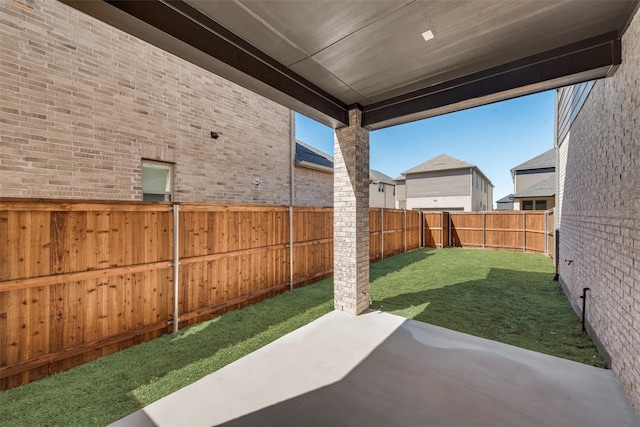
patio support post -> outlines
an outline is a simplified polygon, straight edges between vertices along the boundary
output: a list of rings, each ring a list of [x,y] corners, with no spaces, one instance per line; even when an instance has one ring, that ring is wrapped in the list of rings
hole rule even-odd
[[[358,107],[349,111],[349,126],[336,129],[334,138],[334,309],[357,315],[370,307],[369,280],[369,131],[361,127],[362,113]]]

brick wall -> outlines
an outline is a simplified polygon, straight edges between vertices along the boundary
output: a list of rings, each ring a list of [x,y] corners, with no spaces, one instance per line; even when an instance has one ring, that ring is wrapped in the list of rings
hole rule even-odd
[[[333,173],[309,169],[310,168],[296,167],[295,172],[295,200],[294,204],[297,206],[333,206]]]
[[[288,204],[290,195],[290,111],[283,107],[53,0],[0,0],[0,98],[0,197],[24,197],[141,200],[141,162],[143,158],[175,163],[175,200],[241,203],[265,203]],[[258,190],[251,185],[255,177],[263,182]],[[218,140],[210,138],[211,130],[220,133]]]
[[[362,119],[361,111],[353,109],[349,111],[349,126],[336,129],[334,143],[334,309],[352,314],[360,314],[370,307],[369,265],[369,169],[370,157],[369,132],[361,127]]]
[[[560,240],[560,277],[577,311],[582,301],[578,298],[584,286],[590,288],[587,300],[587,317],[591,334],[604,347],[610,358],[611,368],[639,414],[640,412],[640,253],[640,18],[637,14],[622,40],[623,63],[613,78],[597,81],[571,128],[566,155],[566,169],[558,175],[563,178],[561,208],[562,216]],[[574,260],[570,265],[563,260]]]

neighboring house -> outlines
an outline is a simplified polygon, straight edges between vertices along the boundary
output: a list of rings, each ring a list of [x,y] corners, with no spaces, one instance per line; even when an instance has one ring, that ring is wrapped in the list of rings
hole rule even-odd
[[[391,208],[395,208],[395,193],[396,187],[393,178],[375,170],[370,169],[370,196],[369,203],[370,207]]]
[[[510,194],[500,199],[496,202],[496,210],[513,210],[514,208],[513,194]]]
[[[555,175],[556,153],[555,149],[551,149],[511,169],[512,179],[514,183],[513,206],[513,210],[546,210],[555,207],[556,180]]]
[[[333,206],[333,157],[299,140],[296,143],[295,166],[295,205],[318,206]],[[376,170],[370,169],[370,207],[389,208],[395,208],[395,185],[392,178]]]
[[[477,166],[444,154],[442,154],[402,173],[402,177],[396,178],[395,182],[397,187],[396,207],[414,210],[476,211],[492,210],[493,202],[493,184],[480,170]]]
[[[2,54],[0,80],[2,88],[2,108],[0,155],[0,195],[4,197],[121,200],[169,200],[181,202],[260,203],[289,205],[291,197],[292,142],[293,115],[289,109],[213,74],[57,1],[36,1],[20,6],[15,2],[2,2]]]
[[[295,192],[294,205],[299,206],[333,206],[333,157],[311,146],[300,141],[296,141],[295,158],[295,172],[294,184]]]
[[[395,198],[395,205],[396,209],[406,209],[406,178],[402,175],[394,179],[396,197]]]

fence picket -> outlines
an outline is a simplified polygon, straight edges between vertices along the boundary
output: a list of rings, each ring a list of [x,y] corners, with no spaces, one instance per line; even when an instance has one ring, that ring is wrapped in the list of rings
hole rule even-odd
[[[0,279],[0,389],[13,387],[157,336],[172,329],[189,325],[331,275],[333,268],[333,212],[331,208],[178,203],[160,203],[4,201],[0,199],[0,244]],[[486,214],[480,222],[469,214],[381,209],[370,209],[370,258],[374,260],[421,247],[447,247],[454,232],[457,246],[511,249],[518,243],[527,250],[544,252],[544,243],[553,238],[553,216],[531,213],[524,217],[523,229],[513,225],[509,215]],[[524,234],[514,242],[512,228]],[[482,239],[478,243],[476,234],[482,228]],[[535,222],[538,217],[550,225]]]

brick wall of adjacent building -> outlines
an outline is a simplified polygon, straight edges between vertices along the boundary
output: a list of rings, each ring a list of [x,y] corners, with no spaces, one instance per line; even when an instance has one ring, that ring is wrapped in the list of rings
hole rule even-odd
[[[0,197],[24,197],[141,200],[142,158],[175,163],[174,200],[240,203],[265,203],[288,204],[290,200],[290,111],[285,108],[54,0],[0,0],[0,90],[1,94],[0,143]],[[258,189],[251,184],[256,177],[263,182]],[[219,133],[219,139],[211,139],[211,130]]]
[[[295,199],[294,204],[298,206],[333,206],[333,173],[327,172],[301,167],[295,167]]]
[[[596,83],[570,129],[570,143],[566,148],[566,167],[558,176],[563,177],[561,206],[562,218],[560,233],[560,280],[568,291],[575,309],[580,310],[582,289],[589,287],[586,310],[590,333],[605,349],[610,359],[611,368],[636,409],[640,413],[640,158],[640,18],[637,14],[622,39],[623,63],[614,76]]]

